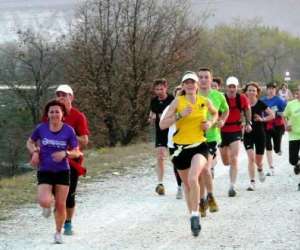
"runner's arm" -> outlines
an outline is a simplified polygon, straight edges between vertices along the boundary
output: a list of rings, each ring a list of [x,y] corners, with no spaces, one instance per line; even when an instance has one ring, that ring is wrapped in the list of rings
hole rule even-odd
[[[77,136],[77,139],[79,144],[81,148],[87,145],[89,141],[88,135],[84,135],[80,136]]]
[[[160,120],[159,125],[162,130],[168,128],[176,122],[176,110],[178,103],[177,99],[174,99],[170,105],[169,108],[166,113],[164,117]]]
[[[211,125],[215,124],[217,122],[218,118],[218,114],[217,110],[209,99],[207,99],[207,104],[208,110],[211,115],[211,120],[210,118]]]

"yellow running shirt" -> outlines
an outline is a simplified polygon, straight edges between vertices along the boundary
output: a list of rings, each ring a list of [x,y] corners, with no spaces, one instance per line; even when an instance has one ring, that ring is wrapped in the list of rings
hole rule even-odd
[[[202,123],[206,121],[207,119],[208,108],[207,105],[207,98],[202,96],[197,95],[195,104],[192,104],[184,95],[177,97],[178,101],[178,105],[176,111],[177,112],[181,112],[188,106],[192,107],[192,112],[188,116],[180,118],[176,123],[176,131],[173,137],[174,143],[182,145],[187,145],[197,143],[201,143],[205,141],[204,132],[202,128]]]

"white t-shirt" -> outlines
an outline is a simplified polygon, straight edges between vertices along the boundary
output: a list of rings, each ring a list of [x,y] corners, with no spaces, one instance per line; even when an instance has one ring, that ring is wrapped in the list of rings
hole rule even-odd
[[[174,148],[173,137],[173,136],[176,131],[176,127],[175,123],[173,124],[169,127],[168,134],[168,142],[167,144],[168,148]],[[167,106],[164,110],[162,114],[160,119],[163,119],[165,116],[169,108],[169,106]]]

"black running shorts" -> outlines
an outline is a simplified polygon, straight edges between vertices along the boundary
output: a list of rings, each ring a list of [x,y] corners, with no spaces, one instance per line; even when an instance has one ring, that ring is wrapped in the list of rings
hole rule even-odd
[[[64,185],[69,186],[70,184],[70,171],[68,170],[64,171],[56,172],[42,171],[38,171],[37,174],[38,185],[43,184],[56,185]]]
[[[190,145],[180,145],[174,144],[174,151],[172,155],[171,154],[172,161],[177,170],[184,170],[190,168],[191,164],[191,161],[194,155],[199,154],[203,155],[207,160],[208,156],[208,147],[207,143],[204,142],[199,145],[195,147],[189,148],[184,148]],[[178,151],[181,146],[183,148],[177,156],[175,156]]]
[[[156,130],[155,145],[155,147],[167,147],[168,139],[168,129],[164,130]]]
[[[228,146],[232,143],[236,141],[240,141],[242,138],[242,132],[240,131],[236,132],[221,132],[221,135],[222,141],[219,146],[221,147]]]
[[[215,141],[210,141],[212,142],[207,142],[208,146],[208,148],[209,154],[213,156],[214,159],[216,157],[217,147],[217,142]]]

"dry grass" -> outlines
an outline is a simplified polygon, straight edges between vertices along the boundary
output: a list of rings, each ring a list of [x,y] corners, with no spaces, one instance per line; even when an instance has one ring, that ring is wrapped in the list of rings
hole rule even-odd
[[[140,165],[140,163],[150,157],[153,157],[153,146],[149,144],[136,144],[124,147],[108,148],[103,148],[95,150],[90,150],[84,153],[86,157],[84,165],[88,168],[87,178],[81,178],[81,182],[87,182],[107,176],[108,173],[117,172],[120,174],[124,174],[128,168],[132,168]],[[10,178],[0,179],[0,220],[7,219],[13,209],[17,208],[22,205],[35,202],[36,196],[36,172],[31,172],[20,176]]]

